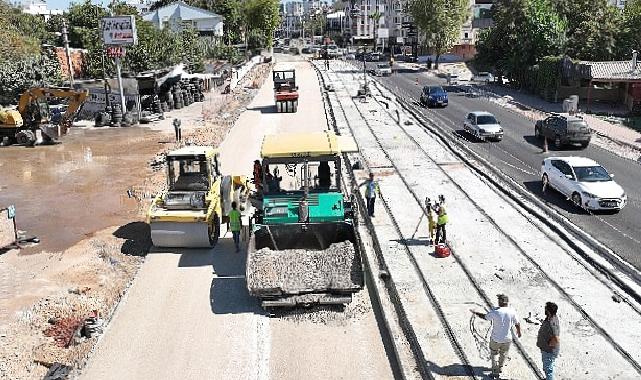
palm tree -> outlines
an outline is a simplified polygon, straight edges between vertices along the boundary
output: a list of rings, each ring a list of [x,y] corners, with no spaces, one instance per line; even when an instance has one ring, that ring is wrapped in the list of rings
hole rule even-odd
[[[378,30],[379,22],[380,19],[383,15],[377,8],[376,11],[373,13],[369,15],[369,18],[374,21],[374,51],[378,50],[377,49]]]

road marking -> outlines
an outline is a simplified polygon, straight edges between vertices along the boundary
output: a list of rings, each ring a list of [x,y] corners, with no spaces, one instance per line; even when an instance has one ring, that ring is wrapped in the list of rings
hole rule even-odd
[[[257,356],[256,375],[253,379],[260,380],[270,380],[270,364],[271,342],[271,334],[269,322],[269,318],[263,315],[256,316],[256,350]]]

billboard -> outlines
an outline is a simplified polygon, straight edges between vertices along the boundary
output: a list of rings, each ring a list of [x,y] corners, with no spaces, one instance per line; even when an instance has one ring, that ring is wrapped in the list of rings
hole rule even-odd
[[[135,17],[132,15],[122,16],[104,17],[102,20],[102,28],[103,40],[105,45],[116,45],[120,46],[125,45],[135,45],[137,42],[137,34],[135,22]]]

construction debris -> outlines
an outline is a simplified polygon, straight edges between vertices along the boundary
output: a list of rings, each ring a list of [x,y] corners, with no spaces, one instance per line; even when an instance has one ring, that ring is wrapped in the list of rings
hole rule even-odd
[[[325,250],[306,250],[302,249],[276,250],[265,248],[258,250],[247,261],[247,282],[250,292],[258,295],[279,293],[292,294],[314,292],[320,292],[330,290],[360,289],[362,282],[362,274],[360,266],[360,262],[352,242],[347,241],[334,244]]]

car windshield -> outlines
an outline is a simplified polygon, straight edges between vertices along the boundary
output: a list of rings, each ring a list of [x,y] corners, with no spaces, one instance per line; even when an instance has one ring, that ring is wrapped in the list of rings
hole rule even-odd
[[[586,122],[584,121],[571,121],[569,122],[568,123],[568,128],[569,130],[582,131],[588,131],[588,126]]]
[[[497,120],[493,117],[495,116],[487,115],[480,115],[482,116],[477,116],[477,124],[482,125],[494,124],[498,124]]]
[[[380,64],[377,66],[381,69],[386,69],[391,67],[387,64]]]
[[[489,76],[489,73],[487,72],[481,72],[477,75],[480,77],[487,76]]]
[[[606,169],[600,166],[589,166],[587,167],[574,167],[574,171],[576,175],[579,182],[603,182],[612,180]]]
[[[442,87],[432,87],[429,89],[429,93],[432,94],[438,94],[443,93],[445,92]]]

